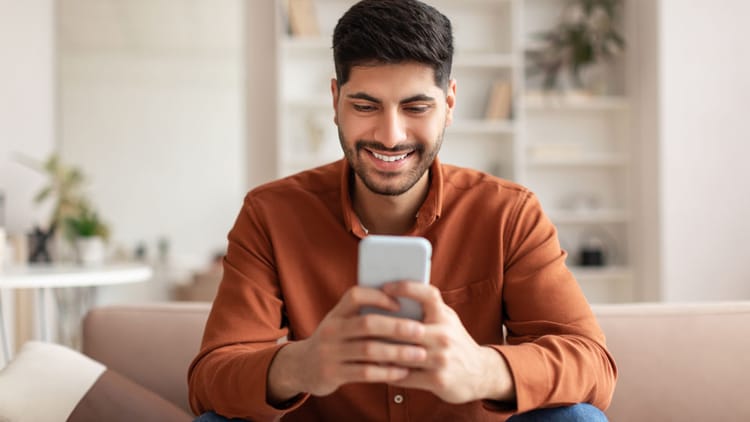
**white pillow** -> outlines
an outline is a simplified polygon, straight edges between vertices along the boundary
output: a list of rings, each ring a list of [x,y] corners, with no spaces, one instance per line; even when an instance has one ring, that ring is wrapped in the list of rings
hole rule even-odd
[[[25,344],[12,361],[0,371],[0,421],[46,422],[65,421],[79,402],[106,369],[105,366],[73,350],[56,344],[32,341]]]

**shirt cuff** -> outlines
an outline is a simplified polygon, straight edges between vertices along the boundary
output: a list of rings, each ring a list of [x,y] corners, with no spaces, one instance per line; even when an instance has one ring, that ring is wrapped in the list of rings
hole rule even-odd
[[[515,409],[511,409],[502,402],[487,400],[483,404],[490,409],[496,408],[500,411],[513,411],[517,413],[521,413],[535,409],[541,405],[548,393],[548,385],[547,372],[542,358],[535,356],[538,352],[535,347],[529,347],[523,345],[494,345],[490,346],[499,352],[506,360],[514,381],[516,398]]]

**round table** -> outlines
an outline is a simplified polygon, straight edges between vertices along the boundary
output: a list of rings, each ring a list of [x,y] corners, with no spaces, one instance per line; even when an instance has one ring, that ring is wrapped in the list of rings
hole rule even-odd
[[[142,282],[151,279],[153,275],[153,271],[148,265],[124,263],[126,264],[108,264],[93,266],[83,266],[72,264],[53,264],[20,266],[7,268],[0,272],[0,289],[37,289],[39,293],[37,297],[37,315],[41,335],[44,341],[50,341],[50,332],[47,326],[45,307],[47,291],[52,288],[99,286],[126,283]],[[0,335],[5,358],[10,358],[5,330],[1,297],[0,299]]]

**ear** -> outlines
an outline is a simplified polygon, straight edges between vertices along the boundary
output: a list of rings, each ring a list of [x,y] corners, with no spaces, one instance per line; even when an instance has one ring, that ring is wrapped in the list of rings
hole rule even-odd
[[[451,79],[448,84],[448,87],[446,93],[446,118],[445,127],[450,126],[453,120],[453,113],[455,105],[456,99],[456,93],[457,83],[455,79]]]
[[[337,106],[339,98],[339,93],[337,80],[332,77],[330,86],[332,97],[332,103],[334,111],[334,122],[338,127],[338,119]]]

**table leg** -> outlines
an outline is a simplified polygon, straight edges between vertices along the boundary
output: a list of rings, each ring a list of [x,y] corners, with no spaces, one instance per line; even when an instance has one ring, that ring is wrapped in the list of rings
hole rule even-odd
[[[47,293],[47,288],[39,288],[37,296],[37,313],[39,320],[39,324],[40,336],[43,341],[47,342],[51,342],[51,338],[47,322],[47,299],[46,301]]]
[[[2,297],[2,293],[0,290],[0,341],[2,341],[3,357],[3,367],[10,359],[10,353],[7,336],[5,328],[4,314],[3,310]]]

